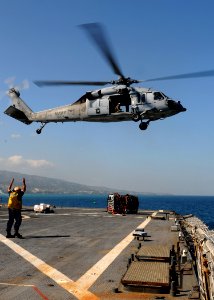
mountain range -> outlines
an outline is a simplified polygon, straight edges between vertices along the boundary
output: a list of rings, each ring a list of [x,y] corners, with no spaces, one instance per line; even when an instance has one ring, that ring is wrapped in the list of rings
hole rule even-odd
[[[14,182],[15,186],[18,185],[22,186],[22,178],[24,177],[26,180],[27,189],[27,193],[44,193],[51,194],[49,193],[58,194],[108,194],[113,192],[117,192],[123,194],[129,193],[132,194],[137,192],[125,190],[117,190],[110,188],[105,187],[89,186],[83,184],[71,182],[59,179],[41,176],[24,174],[15,172],[0,170],[0,194],[7,193],[7,190],[12,178],[14,178]]]

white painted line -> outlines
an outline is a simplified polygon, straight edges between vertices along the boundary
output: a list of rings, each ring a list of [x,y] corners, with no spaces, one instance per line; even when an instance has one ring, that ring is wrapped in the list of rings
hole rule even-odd
[[[24,215],[22,215],[22,220],[30,219],[30,216]],[[2,219],[1,217],[0,221],[5,220],[3,221],[7,220],[8,222],[8,214],[6,215],[0,215],[2,218],[2,216],[6,217],[6,219]]]
[[[0,283],[0,285],[12,286],[23,287],[29,287],[33,288],[36,293],[43,299],[46,300],[50,300],[34,285],[19,284],[5,283]]]
[[[128,245],[134,238],[133,235],[134,231],[133,231],[111,250],[100,260],[82,276],[76,281],[77,284],[83,288],[87,290],[93,285],[98,278],[108,267],[116,258]],[[149,217],[136,228],[145,228],[151,220],[151,217]],[[154,212],[151,216],[155,216],[158,212]]]
[[[99,298],[90,292],[86,290],[81,286],[77,283],[76,283],[68,277],[54,268],[47,264],[43,261],[26,250],[12,241],[12,240],[8,239],[1,234],[0,235],[0,241],[10,248],[15,252],[34,266],[40,271],[47,276],[57,283],[60,286],[70,293],[74,295],[77,299],[85,299],[98,300]]]
[[[71,214],[69,213],[62,213],[58,214],[57,212],[57,214],[53,213],[48,213],[46,214],[38,212],[39,213],[34,213],[33,217],[34,215],[34,217],[37,216],[44,216],[45,217],[52,216],[56,217],[57,216],[71,216]]]
[[[30,219],[30,216],[27,215],[23,215],[22,213],[22,220],[29,219]]]
[[[16,286],[25,287],[32,287],[35,285],[22,284],[18,284],[8,283],[0,282],[0,285]]]

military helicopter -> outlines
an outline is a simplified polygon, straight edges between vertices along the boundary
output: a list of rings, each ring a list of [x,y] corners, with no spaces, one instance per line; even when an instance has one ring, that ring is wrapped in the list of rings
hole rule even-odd
[[[92,40],[96,45],[112,69],[115,74],[119,76],[119,79],[110,81],[60,81],[56,80],[52,81],[43,80],[34,82],[39,86],[83,85],[98,86],[110,85],[110,86],[86,92],[75,103],[38,112],[33,112],[21,98],[19,91],[13,88],[9,90],[8,94],[11,99],[13,104],[6,109],[4,113],[26,124],[30,124],[33,122],[41,122],[41,127],[35,131],[40,134],[45,125],[51,122],[71,122],[80,121],[103,122],[112,122],[131,121],[140,122],[139,127],[142,130],[146,130],[150,122],[167,118],[187,110],[181,105],[180,101],[176,101],[166,96],[164,93],[147,88],[132,86],[141,82],[187,78],[214,76],[214,70],[205,71],[143,80],[137,80],[129,77],[125,77],[120,68],[111,49],[103,26],[99,23],[82,24],[80,26]]]

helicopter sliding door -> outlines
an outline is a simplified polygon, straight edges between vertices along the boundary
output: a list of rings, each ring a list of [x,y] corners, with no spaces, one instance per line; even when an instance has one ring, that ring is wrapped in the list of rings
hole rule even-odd
[[[93,100],[90,100],[86,99],[86,107],[88,116],[103,115],[108,115],[109,113],[109,101],[108,97],[105,97],[97,99]]]

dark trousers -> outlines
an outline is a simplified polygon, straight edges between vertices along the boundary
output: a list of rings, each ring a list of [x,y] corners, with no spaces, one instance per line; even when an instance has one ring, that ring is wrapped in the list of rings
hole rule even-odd
[[[7,223],[7,227],[6,231],[9,233],[11,233],[11,230],[15,219],[14,229],[16,234],[17,233],[18,233],[20,225],[21,225],[22,221],[21,210],[14,209],[8,208],[9,215],[9,219]]]

